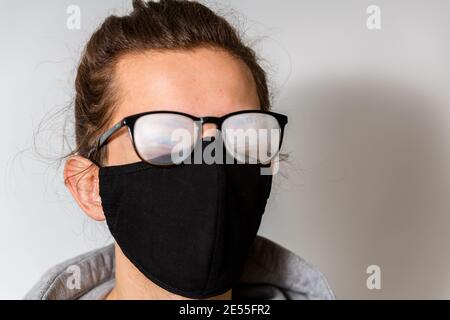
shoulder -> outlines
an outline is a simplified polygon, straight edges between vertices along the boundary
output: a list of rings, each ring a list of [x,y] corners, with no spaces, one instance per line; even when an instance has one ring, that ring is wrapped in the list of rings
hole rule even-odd
[[[245,293],[247,296],[250,290],[251,297],[261,297],[261,293],[263,298],[296,300],[299,299],[315,299],[326,300],[335,299],[335,296],[325,276],[316,268],[294,253],[270,240],[263,237],[257,237],[250,251],[240,283],[247,289]]]
[[[80,255],[57,265],[49,269],[40,279],[27,294],[24,298],[26,300],[69,300],[78,299],[100,285],[111,280],[114,274],[114,244],[109,246]]]

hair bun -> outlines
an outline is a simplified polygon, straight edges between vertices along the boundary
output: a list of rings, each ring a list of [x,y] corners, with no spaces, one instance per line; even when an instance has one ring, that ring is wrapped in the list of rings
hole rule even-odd
[[[147,8],[146,7],[146,2],[143,0],[133,0],[132,3],[133,9],[138,10]]]

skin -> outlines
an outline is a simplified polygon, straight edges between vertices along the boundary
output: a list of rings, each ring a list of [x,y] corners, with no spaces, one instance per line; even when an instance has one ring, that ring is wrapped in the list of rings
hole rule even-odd
[[[255,82],[251,73],[245,63],[222,50],[210,48],[199,48],[189,51],[173,51],[157,52],[149,51],[123,55],[116,65],[114,80],[117,86],[119,96],[110,127],[127,116],[143,112],[166,110],[185,112],[197,116],[222,116],[229,113],[242,110],[259,109],[259,101]],[[65,184],[82,210],[93,220],[104,222],[105,218],[99,193],[99,168],[87,159],[76,155],[67,160],[64,171]],[[146,278],[125,256],[116,243],[115,247],[116,261],[116,285],[107,298],[120,300],[131,299],[148,299],[183,300],[187,298],[173,294],[159,287]],[[124,128],[114,136],[107,146],[108,150],[107,166],[128,164],[141,161],[134,150],[127,130]],[[231,299],[231,291],[212,299]],[[204,126],[205,135],[215,127],[212,123]]]

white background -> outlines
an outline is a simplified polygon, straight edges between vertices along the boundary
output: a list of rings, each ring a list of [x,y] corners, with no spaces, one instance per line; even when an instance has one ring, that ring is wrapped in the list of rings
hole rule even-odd
[[[290,153],[290,163],[282,165],[260,233],[301,255],[324,272],[339,298],[450,298],[450,142],[449,135],[450,113],[450,1],[379,0],[301,1],[236,0],[215,2],[211,4],[248,34],[248,39],[260,38],[254,45],[266,61],[274,90],[275,110],[289,114],[290,120],[285,151]],[[63,186],[61,168],[54,159],[62,154],[62,127],[67,113],[56,113],[71,103],[76,65],[84,44],[97,25],[109,14],[127,12],[132,1],[45,0],[35,1],[0,1],[0,174],[0,299],[20,299],[50,266],[111,241],[104,225],[90,222],[77,207]],[[382,12],[382,30],[370,32],[366,26],[366,8],[372,4],[380,5]],[[382,290],[372,292],[366,288],[366,268],[374,263],[382,269]],[[82,30],[68,30],[66,9],[71,3],[81,8]]]

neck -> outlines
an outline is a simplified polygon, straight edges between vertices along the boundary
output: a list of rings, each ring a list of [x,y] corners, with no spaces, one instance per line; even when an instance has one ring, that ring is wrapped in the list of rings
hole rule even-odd
[[[115,246],[115,261],[116,265],[115,278],[115,287],[106,298],[106,300],[190,300],[190,299],[171,293],[160,287],[155,284],[143,275],[128,259],[123,253],[117,244]],[[231,300],[231,290],[224,294],[208,299],[211,300]]]

